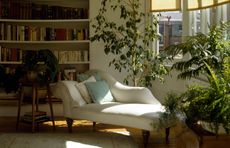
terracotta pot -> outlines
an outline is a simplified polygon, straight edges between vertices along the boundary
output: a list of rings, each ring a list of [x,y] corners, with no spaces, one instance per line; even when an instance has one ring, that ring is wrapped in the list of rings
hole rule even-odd
[[[204,121],[199,121],[199,123],[202,127],[204,129],[212,133],[215,133],[215,130],[212,128],[214,127],[213,123],[209,123]],[[222,134],[220,135],[225,134],[226,134],[226,132],[222,125],[219,125],[219,126],[218,134]]]
[[[35,71],[28,71],[27,74],[27,79],[30,81],[35,81],[37,79],[38,75],[39,74]]]

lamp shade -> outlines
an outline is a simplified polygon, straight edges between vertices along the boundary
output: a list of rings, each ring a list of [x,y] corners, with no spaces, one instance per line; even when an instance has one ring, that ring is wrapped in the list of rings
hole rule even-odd
[[[151,8],[150,11],[153,12],[169,11],[177,11],[181,10],[181,0],[150,0],[151,2],[151,6],[150,4]]]
[[[188,7],[187,5],[188,10],[196,10],[212,7],[217,6],[222,4],[229,3],[230,1],[230,0],[188,0]]]

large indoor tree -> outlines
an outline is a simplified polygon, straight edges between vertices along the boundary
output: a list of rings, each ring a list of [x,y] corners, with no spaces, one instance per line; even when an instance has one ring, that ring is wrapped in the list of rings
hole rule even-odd
[[[94,30],[94,34],[91,38],[92,41],[104,41],[104,52],[107,54],[113,54],[114,58],[110,61],[109,66],[113,65],[120,73],[123,69],[128,72],[128,74],[124,81],[127,85],[131,81],[134,86],[151,86],[153,80],[158,79],[163,80],[163,75],[167,74],[168,71],[166,67],[163,63],[166,57],[162,54],[156,52],[152,45],[153,42],[159,39],[159,35],[157,31],[158,20],[156,16],[144,11],[143,1],[137,0],[101,0],[101,7],[99,12],[93,21],[92,27]],[[107,11],[113,11],[116,15],[118,11],[119,19],[115,19],[107,17]]]

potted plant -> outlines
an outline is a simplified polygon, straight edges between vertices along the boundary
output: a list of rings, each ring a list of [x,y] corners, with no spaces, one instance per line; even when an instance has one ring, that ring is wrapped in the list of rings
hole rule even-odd
[[[157,16],[143,12],[141,1],[139,0],[122,1],[118,0],[101,0],[101,7],[98,14],[93,21],[92,26],[95,34],[91,38],[92,41],[102,41],[105,43],[104,48],[104,52],[107,54],[113,54],[114,58],[110,61],[109,66],[113,65],[115,69],[119,71],[124,70],[128,72],[128,74],[124,81],[127,85],[131,81],[134,86],[152,86],[152,80],[158,79],[163,80],[163,75],[167,74],[168,70],[164,63],[166,56],[159,54],[151,47],[151,43],[160,38],[157,32]],[[114,20],[106,16],[106,13],[108,10],[120,13],[119,14],[119,20]]]
[[[210,31],[207,35],[199,33],[195,36],[189,37],[184,43],[177,45],[173,45],[165,49],[167,52],[173,55],[180,53],[184,54],[189,54],[191,58],[183,61],[177,62],[171,67],[178,70],[182,72],[177,77],[186,79],[203,75],[208,85],[206,86],[197,85],[191,86],[185,92],[170,99],[166,99],[165,105],[166,109],[176,103],[176,107],[166,112],[168,116],[173,116],[179,112],[185,115],[187,125],[191,128],[197,127],[198,123],[207,129],[217,134],[219,133],[221,127],[223,127],[225,132],[229,134],[230,126],[230,42],[225,35],[230,28],[230,22],[222,23],[217,26],[211,26]]]
[[[48,49],[42,49],[37,51],[31,50],[29,50],[25,51],[25,52],[22,59],[23,59],[23,66],[22,64],[25,73],[26,73],[30,80],[37,79],[41,81],[48,81],[52,82],[55,81],[56,76],[59,70],[58,60],[56,56],[53,53],[53,52]]]
[[[12,69],[10,68],[5,67],[1,65],[0,66],[0,87],[3,88],[6,93],[17,92],[19,85],[19,79],[23,76],[23,72],[21,68],[17,67]]]

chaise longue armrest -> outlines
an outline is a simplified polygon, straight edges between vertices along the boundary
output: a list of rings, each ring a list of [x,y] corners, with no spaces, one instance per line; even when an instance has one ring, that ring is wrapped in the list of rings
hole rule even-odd
[[[160,102],[154,97],[152,93],[148,88],[144,87],[137,87],[124,85],[118,82],[116,82],[111,88],[111,92],[118,102],[131,103],[136,103],[153,104],[160,104]]]
[[[65,81],[60,81],[55,84],[52,87],[51,85],[51,89],[52,95],[53,95],[58,98],[60,98],[63,102],[64,113],[65,117],[71,117],[72,113],[71,112],[72,109],[71,108],[75,106],[81,106],[85,104],[86,104],[77,88],[76,87],[77,82],[76,81],[64,80]]]

